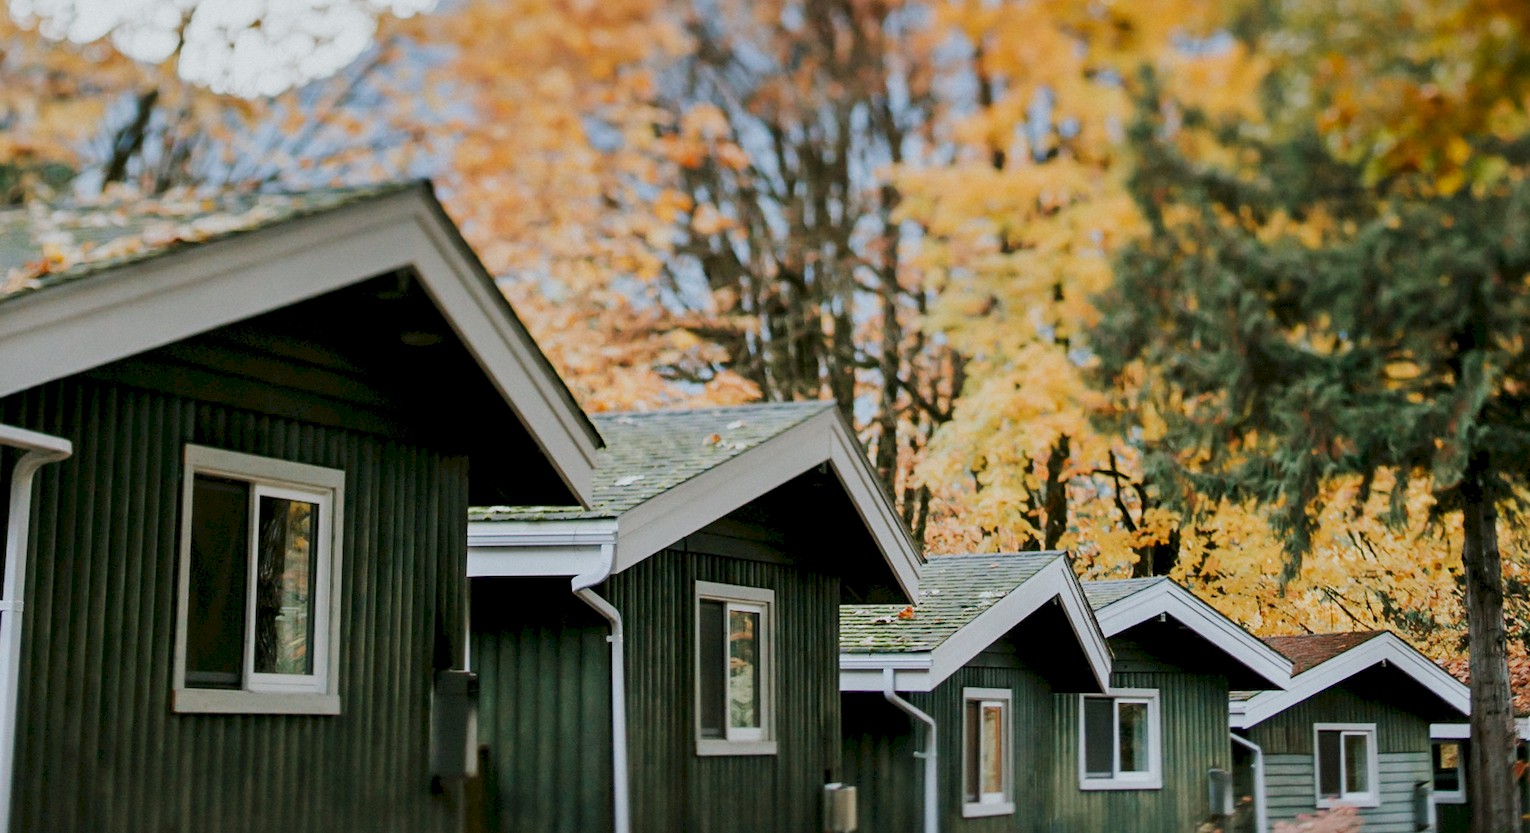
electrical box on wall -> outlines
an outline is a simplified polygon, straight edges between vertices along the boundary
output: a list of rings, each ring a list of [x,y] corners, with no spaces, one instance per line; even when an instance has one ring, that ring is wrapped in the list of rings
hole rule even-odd
[[[430,762],[433,779],[438,783],[464,779],[477,775],[478,764],[477,719],[478,680],[476,674],[467,671],[449,670],[436,672],[431,701],[431,731]]]
[[[838,783],[831,783],[824,786],[823,821],[823,830],[827,833],[851,833],[857,829],[857,809],[856,788]]]
[[[1230,817],[1234,812],[1234,794],[1231,773],[1226,769],[1213,768],[1208,771],[1208,792],[1210,813],[1215,816]]]

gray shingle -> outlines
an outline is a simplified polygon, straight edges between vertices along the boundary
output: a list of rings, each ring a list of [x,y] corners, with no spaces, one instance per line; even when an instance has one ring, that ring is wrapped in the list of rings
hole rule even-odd
[[[1109,605],[1169,580],[1163,577],[1085,581],[1081,583],[1085,597],[1092,610],[1098,611]]]
[[[921,574],[919,603],[912,607],[912,618],[900,618],[904,605],[841,605],[840,650],[845,653],[900,653],[929,651],[940,645],[986,610],[1018,588],[1048,565],[1063,557],[1063,552],[931,556]]]
[[[483,507],[470,510],[471,520],[554,520],[599,517],[615,517],[782,434],[816,416],[835,409],[833,401],[759,404],[715,408],[598,414],[592,417],[607,446],[597,454],[592,507],[585,511],[570,507]]]

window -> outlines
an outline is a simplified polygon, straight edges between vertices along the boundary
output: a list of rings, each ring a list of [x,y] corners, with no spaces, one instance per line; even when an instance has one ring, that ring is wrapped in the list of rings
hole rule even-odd
[[[1123,689],[1106,696],[1082,696],[1080,711],[1080,785],[1082,789],[1154,789],[1162,787],[1159,697],[1156,689]]]
[[[1324,808],[1343,804],[1364,807],[1379,807],[1379,793],[1376,782],[1377,762],[1374,724],[1316,724],[1315,729],[1315,771],[1317,807]]]
[[[1435,740],[1432,745],[1433,779],[1433,790],[1436,803],[1446,803],[1457,804],[1466,802],[1465,785],[1465,751],[1464,740]]]
[[[776,754],[773,732],[773,591],[707,582],[696,582],[696,651],[697,753],[703,755],[743,755]]]
[[[964,797],[962,811],[964,817],[992,816],[1014,813],[1012,766],[1013,748],[1012,744],[1011,693],[1008,689],[964,688],[964,733],[963,749]]]
[[[330,647],[337,641],[338,611],[331,601],[339,590],[339,529],[345,477],[342,471],[197,446],[186,447],[182,503],[176,652],[173,707],[178,712],[339,714],[339,701]]]

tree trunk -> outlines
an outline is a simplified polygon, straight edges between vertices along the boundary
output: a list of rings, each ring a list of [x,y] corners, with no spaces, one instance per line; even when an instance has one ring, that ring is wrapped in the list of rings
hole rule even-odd
[[[1471,739],[1467,785],[1471,801],[1471,833],[1507,833],[1520,830],[1520,802],[1514,771],[1517,742],[1509,683],[1501,560],[1496,533],[1497,514],[1493,495],[1485,486],[1487,464],[1480,457],[1469,464],[1462,486],[1464,521],[1463,563],[1466,576],[1466,598],[1468,618],[1471,712]]]

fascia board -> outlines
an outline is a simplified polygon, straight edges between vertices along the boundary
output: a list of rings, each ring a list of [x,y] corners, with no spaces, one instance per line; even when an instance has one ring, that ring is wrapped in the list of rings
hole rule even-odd
[[[1109,685],[1110,656],[1102,636],[1082,613],[1073,594],[1069,592],[1072,576],[1065,557],[1059,555],[1056,560],[977,616],[934,649],[931,676],[937,686],[1048,602],[1054,600],[1063,606],[1079,640],[1084,646],[1091,667],[1102,690]]]
[[[919,578],[922,559],[915,543],[850,427],[843,417],[836,411],[822,415],[830,421],[830,462],[838,478],[852,499],[852,503],[893,571],[908,600],[912,602],[919,598]]]
[[[1180,586],[1170,581],[1161,581],[1154,586],[1117,601],[1095,612],[1101,628],[1108,638],[1162,614],[1172,617],[1262,677],[1275,688],[1285,688],[1291,681],[1292,662]]]
[[[1470,738],[1470,723],[1431,723],[1430,728],[1430,737],[1434,740],[1464,740]]]
[[[609,518],[547,521],[497,521],[469,522],[467,575],[471,578],[497,576],[568,576],[581,575],[604,565],[605,551],[615,540],[616,522]]]
[[[1391,633],[1384,633],[1293,677],[1285,691],[1264,691],[1246,701],[1241,715],[1234,715],[1234,728],[1250,728],[1384,660],[1390,662],[1463,715],[1470,715],[1470,700],[1468,688]]]
[[[575,409],[559,404],[556,382],[535,362],[529,336],[504,315],[493,314],[495,288],[466,260],[421,189],[416,188],[123,266],[113,279],[86,279],[10,301],[0,319],[0,397],[193,336],[221,326],[304,301],[390,271],[412,266],[441,311],[572,491],[586,506],[590,501],[595,445]]]
[[[933,690],[939,683],[930,672],[933,656],[927,652],[911,653],[874,653],[862,654],[840,653],[840,692],[879,692],[884,690],[886,668],[894,671],[894,690],[927,692]]]

